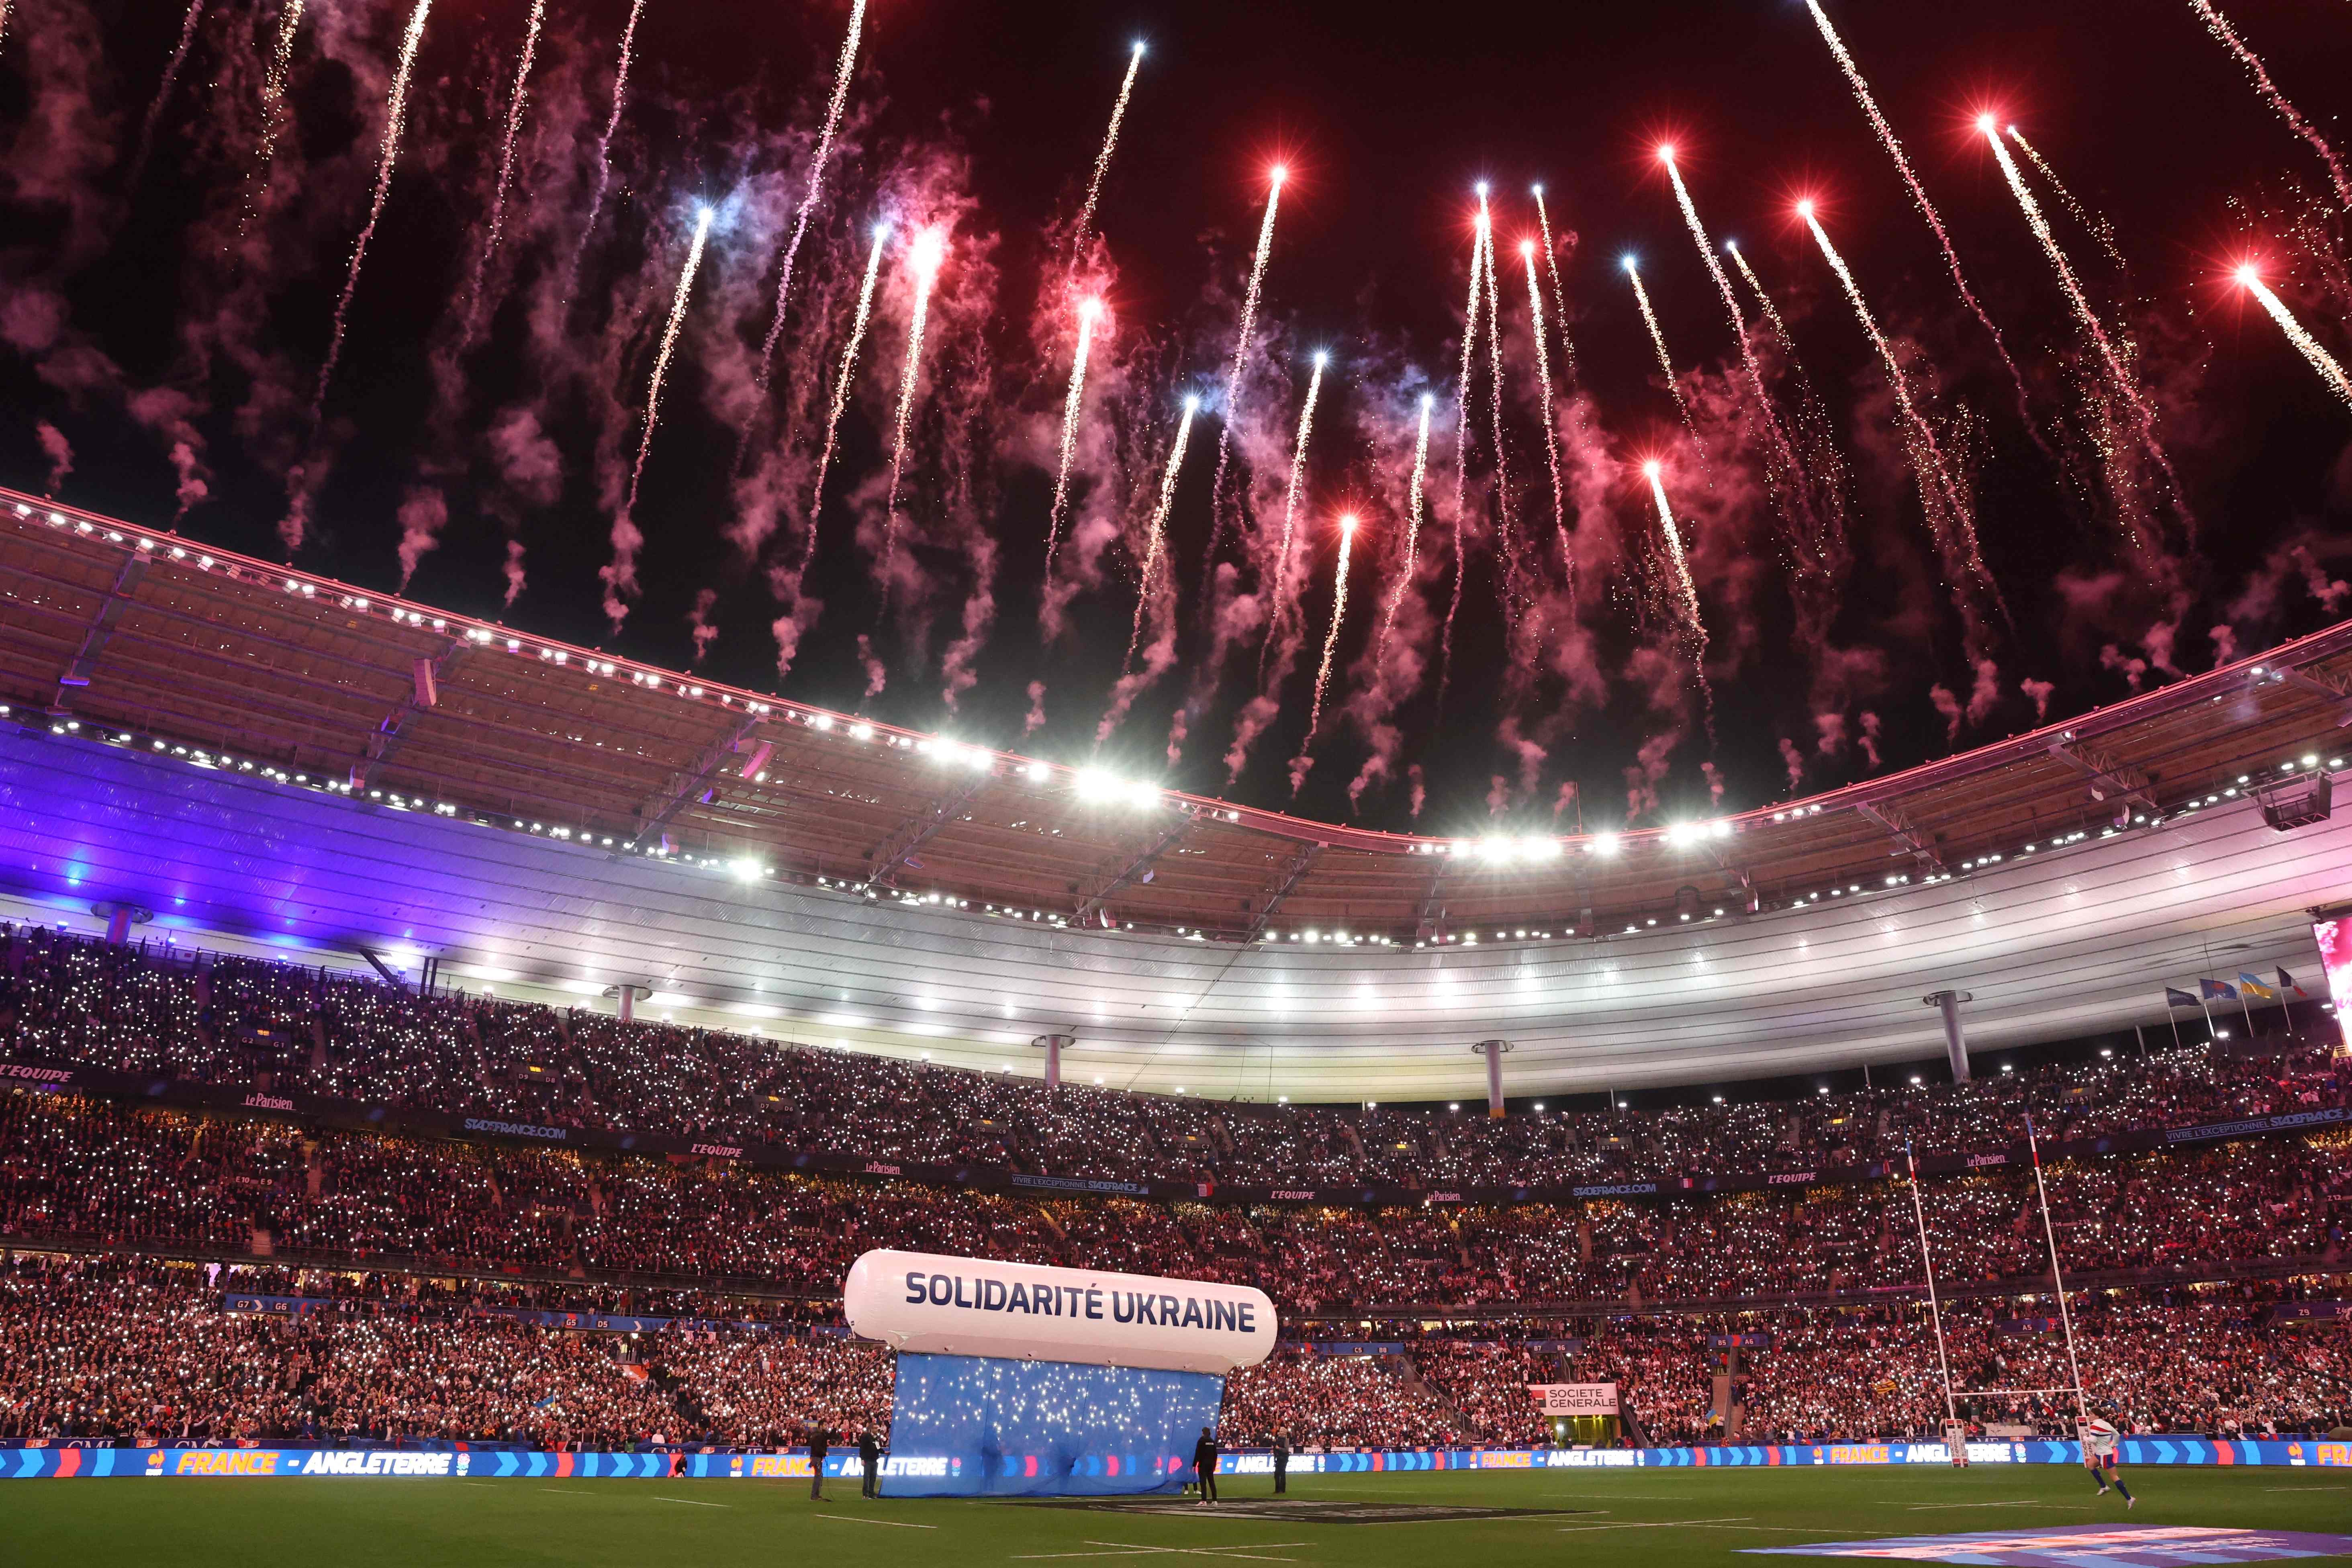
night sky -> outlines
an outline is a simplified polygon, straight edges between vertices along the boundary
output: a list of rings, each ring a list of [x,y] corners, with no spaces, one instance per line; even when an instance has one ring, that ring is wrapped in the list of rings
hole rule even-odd
[[[2352,289],[2330,173],[2183,0],[1829,7],[1906,148],[2026,385],[2026,410],[1801,0],[1415,8],[1286,0],[1152,7],[875,0],[764,393],[754,372],[849,6],[646,0],[596,226],[585,226],[626,0],[549,0],[497,249],[481,259],[528,0],[434,0],[399,150],[320,418],[310,409],[353,242],[367,220],[407,0],[312,0],[296,34],[282,110],[265,96],[278,6],[205,3],[168,97],[157,95],[185,18],[166,5],[12,0],[0,46],[0,479],[68,500],[158,525],[225,544],[299,565],[389,592],[409,539],[416,598],[644,659],[710,675],[967,739],[1338,820],[1437,832],[1608,826],[1765,804],[1979,744],[2327,624],[2352,608],[2352,413],[2228,274],[2249,256],[2329,353],[2352,353]],[[1982,546],[1987,579],[1948,589],[1881,363],[1791,204],[1810,195],[1899,356]],[[1478,357],[1465,495],[1469,551],[1443,706],[1437,693],[1457,527],[1456,383],[1476,180],[1494,183],[1507,495],[1497,489],[1487,361]],[[2352,68],[2352,6],[2242,0],[2226,14],[2299,110],[2331,141]],[[2021,130],[2125,260],[2025,168],[2129,375],[2128,395],[2102,369],[1972,119],[1988,110]],[[1225,367],[1271,163],[1290,169],[1234,431],[1220,589],[1203,595]],[[657,353],[700,201],[715,208],[631,520],[645,540],[617,632],[601,604]],[[1545,184],[1574,347],[1549,341],[1566,492],[1556,529],[1521,258]],[[1790,328],[1783,343],[1735,275],[1772,412],[1760,414],[1721,301],[1654,154],[1665,139],[1716,242],[1736,238]],[[1061,635],[1040,633],[1040,583],[1078,296],[1103,297],[1062,554]],[[1170,665],[1095,749],[1130,634],[1162,469],[1186,394],[1205,398],[1168,516],[1166,567],[1137,641]],[[1315,350],[1330,355],[1299,497],[1295,657],[1263,662],[1253,607],[1274,574],[1300,401]],[[809,481],[877,217],[896,222],[804,580]],[[886,493],[912,291],[904,242],[928,224],[947,237],[889,545]],[[1363,516],[1324,722],[1298,770],[1344,510]],[[1149,42],[1087,250],[1074,260],[1067,237],[1134,38]],[[1642,463],[1655,458],[1685,531],[1707,647],[1701,689]],[[1422,394],[1434,403],[1420,570],[1384,642]],[[1619,264],[1638,258],[1692,414],[1679,417]],[[1232,786],[1223,757],[1264,668],[1276,702]],[[1777,425],[1811,488],[1768,484]],[[770,624],[799,609],[790,670]],[[1171,716],[1197,698],[1172,766]]]

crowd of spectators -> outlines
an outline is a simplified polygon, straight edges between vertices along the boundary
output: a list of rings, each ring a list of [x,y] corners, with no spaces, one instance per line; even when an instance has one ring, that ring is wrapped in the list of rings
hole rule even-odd
[[[1417,1188],[1586,1184],[1898,1159],[1907,1141],[1924,1152],[1984,1150],[2015,1143],[2029,1110],[2045,1141],[2147,1126],[2235,1119],[2345,1099],[2347,1069],[2316,1049],[2254,1058],[2193,1047],[1980,1079],[1973,1084],[1895,1087],[1784,1102],[1699,1106],[1637,1112],[1558,1110],[1493,1120],[1471,1113],[1277,1105],[1129,1093],[845,1052],[816,1050],[769,1038],[464,994],[415,995],[373,980],[234,957],[111,945],[42,928],[0,926],[0,1057],[553,1125],[793,1147],[868,1159],[945,1164],[973,1162],[1058,1177],[1330,1188],[1378,1184]]]

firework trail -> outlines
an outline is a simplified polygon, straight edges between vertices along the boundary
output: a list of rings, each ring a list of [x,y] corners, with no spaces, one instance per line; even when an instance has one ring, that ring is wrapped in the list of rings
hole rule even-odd
[[[1990,337],[2014,386],[2020,412],[2038,446],[2043,440],[2030,414],[2024,381],[1999,331],[1968,283],[1945,225],[1914,171],[1900,142],[1880,110],[1865,79],[1817,0],[1805,0],[1808,7],[1830,48],[1848,79],[1859,103],[1906,183],[1916,206],[1936,235],[1958,294]]]
[[[1050,583],[1065,511],[1079,422],[1092,331],[1103,308],[1099,299],[1089,298],[1082,301],[1079,308],[1079,328],[1066,397],[1056,484],[1049,518],[1049,533],[1044,576]]]
[[[660,401],[690,296],[691,288],[702,258],[714,210],[705,204],[698,207],[696,226],[652,370],[643,431],[624,510],[625,516],[633,515],[649,448],[658,422]]]
[[[2077,317],[2100,356],[2116,393],[2131,405],[2138,426],[2139,441],[2164,474],[2178,500],[2180,491],[2168,458],[2155,437],[2155,414],[2128,369],[2124,365],[2110,337],[2086,299],[2071,265],[1990,116],[1982,116],[1977,122],[2030,225],[2052,262]]]
[[[1846,265],[1816,217],[1811,202],[1801,202],[1797,209],[1842,284],[1855,312],[1881,358],[1899,409],[1909,427],[1912,466],[1932,528],[1939,517],[1947,520],[1953,537],[1943,542],[1948,551],[1957,545],[1960,564],[1999,599],[1980,552],[1972,513],[1953,478],[1930,425],[1916,407],[1906,376]]]
[[[1793,346],[1792,339],[1785,322],[1771,300],[1734,241],[1726,241],[1726,250],[1730,254],[1737,268],[1756,295],[1766,318],[1784,345]]]
[[[127,186],[136,187],[152,151],[153,138],[177,78],[192,47],[203,15],[204,0],[190,0],[175,49],[168,62],[156,93],[146,114],[126,179]],[[5,26],[5,17],[0,17],[0,26]]]
[[[1149,525],[1134,624],[1111,705],[1098,724],[1095,745],[1098,747],[1118,725],[1149,676],[1138,677],[1134,666],[1147,610],[1153,597],[1164,552],[1165,529],[1200,398],[1188,395]]]
[[[1565,379],[1571,384],[1576,381],[1577,372],[1573,344],[1570,338],[1561,275],[1544,198],[1544,186],[1538,184],[1531,188],[1538,222],[1539,232],[1553,297],[1554,317],[1560,344]]]
[[[1513,506],[1503,433],[1503,365],[1499,331],[1499,297],[1491,221],[1487,222],[1485,252],[1486,330],[1489,375],[1489,407],[1496,468],[1497,534],[1505,556],[1505,578],[1502,596],[1507,616],[1514,620],[1528,595]]]
[[[342,290],[334,310],[329,347],[319,375],[310,415],[310,425],[316,428],[343,343],[349,310],[370,244],[386,202],[390,182],[399,153],[411,74],[433,0],[419,0],[404,33],[396,70],[390,89],[386,121],[369,216],[354,245]]]
[[[1335,599],[1331,620],[1325,640],[1310,711],[1310,721],[1302,747],[1302,754],[1312,742],[1318,728],[1346,609],[1348,594],[1348,577],[1352,542],[1359,522],[1356,515],[1349,514],[1340,518],[1340,547],[1335,573]]]
[[[1402,561],[1383,614],[1375,652],[1375,666],[1385,650],[1400,605],[1416,571],[1419,537],[1424,509],[1424,491],[1431,417],[1435,397],[1425,394],[1421,400],[1419,427],[1409,489],[1406,539]]]
[[[2017,126],[2010,125],[2006,129],[2007,133],[2046,181],[2053,193],[2077,221],[2099,244],[2118,269],[2127,265],[2115,241],[2112,227],[2104,218],[2094,215],[2077,200],[2049,163],[2024,137]]]
[[[1217,459],[1211,491],[1211,535],[1204,561],[1204,574],[1213,573],[1217,545],[1222,534],[1221,499],[1230,458],[1231,435],[1236,417],[1241,379],[1252,339],[1265,272],[1268,262],[1280,194],[1286,178],[1286,167],[1278,164],[1270,169],[1270,188],[1242,309],[1235,347],[1226,380]]]
[[[887,222],[876,225],[869,258],[863,279],[852,328],[839,364],[811,496],[805,561],[814,557],[824,482],[836,447],[838,426],[845,409],[855,367],[868,324],[885,245],[892,230]]]
[[[633,58],[635,33],[646,0],[634,0],[620,42],[611,110],[596,147],[594,177],[586,217],[573,247],[564,272],[562,296],[567,302],[576,283],[581,262],[594,229],[609,184],[609,150],[625,106],[626,89]]]
[[[919,381],[920,360],[930,294],[945,256],[945,236],[936,228],[925,230],[915,238],[908,259],[915,278],[907,350],[894,423],[894,449],[887,496],[881,579],[886,607],[889,596],[898,519],[898,501],[903,470],[912,405]]]
[[[1622,265],[1632,285],[1640,311],[1646,325],[1668,390],[1687,425],[1690,420],[1690,411],[1678,383],[1661,328],[1640,277],[1635,258],[1629,255],[1622,258]]]
[[[2347,380],[2346,370],[2298,322],[2277,295],[2263,282],[2255,268],[2250,264],[2241,266],[2234,274],[2235,280],[2255,296],[2294,344],[2347,403],[2352,403],[2352,380]]]
[[[1271,605],[1265,637],[1261,646],[1259,678],[1262,684],[1265,668],[1286,616],[1296,614],[1297,605],[1289,577],[1297,510],[1303,485],[1308,445],[1328,354],[1319,351],[1314,355],[1312,371],[1300,416],[1286,492],[1284,522],[1273,576]]]
[[[1122,121],[1147,46],[1139,39],[1134,45],[1129,67],[1114,105],[1106,136],[1095,163],[1089,186],[1071,243],[1071,268],[1074,271],[1084,254],[1087,237],[1096,214],[1101,191],[1114,153]]]
[[[1466,571],[1466,482],[1470,447],[1470,383],[1478,335],[1483,272],[1491,245],[1491,226],[1486,205],[1487,185],[1483,181],[1475,186],[1479,205],[1475,231],[1456,396],[1457,416],[1454,507],[1454,582],[1441,639],[1441,666],[1437,699],[1441,711],[1449,685],[1454,628],[1463,597]]]
[[[2309,143],[2326,166],[2341,209],[2352,213],[2352,182],[2333,146],[2307,121],[2273,81],[2263,61],[2242,39],[2228,21],[2206,0],[2188,0],[2190,6],[2215,38],[2237,57],[2252,77],[2260,93],[2289,128]]]
[[[507,117],[499,171],[482,246],[472,268],[460,347],[471,342],[476,333],[486,274],[500,238],[507,197],[510,188],[516,142],[528,101],[530,79],[544,17],[546,0],[532,0]]]
[[[286,91],[294,47],[305,10],[305,0],[285,0],[279,19],[278,32],[270,56],[264,68],[263,89],[266,99],[273,101],[282,99]],[[5,5],[0,5],[0,21],[5,21]]]
[[[263,66],[262,85],[264,110],[254,172],[240,214],[239,235],[247,228],[256,215],[260,187],[265,184],[274,158],[275,146],[289,116],[284,103],[292,56],[305,8],[303,0],[285,0],[274,45]],[[7,0],[0,0],[0,28],[5,28]]]
[[[782,330],[797,253],[822,194],[825,168],[845,108],[861,35],[866,0],[854,0],[847,32],[837,63],[835,88],[813,159],[808,185],[795,215],[793,228],[780,258],[774,311],[763,341],[756,380],[761,390],[767,386],[774,353]]]
[[[1534,256],[1534,241],[1526,241],[1519,247],[1526,272],[1541,399],[1541,408],[1551,485],[1555,530],[1569,583],[1572,605],[1575,592],[1575,559],[1564,522],[1564,504],[1551,374],[1546,336],[1542,298]]]
[[[1703,665],[1708,640],[1700,613],[1699,602],[1678,529],[1663,484],[1661,464],[1654,459],[1643,464],[1643,473],[1649,481],[1667,548],[1678,615],[1683,622],[1703,691],[1707,687]]]

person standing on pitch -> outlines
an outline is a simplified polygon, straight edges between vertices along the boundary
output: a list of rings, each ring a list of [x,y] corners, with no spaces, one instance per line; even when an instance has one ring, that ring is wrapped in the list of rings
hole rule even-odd
[[[1219,1449],[1210,1428],[1203,1426],[1195,1448],[1195,1468],[1201,1492],[1199,1502],[1203,1506],[1213,1504],[1217,1500],[1215,1477]]]
[[[880,1448],[871,1426],[862,1430],[858,1443],[858,1451],[862,1470],[862,1496],[869,1500],[877,1497],[877,1482]]]
[[[1274,1491],[1277,1496],[1286,1493],[1286,1468],[1291,1450],[1286,1435],[1277,1432],[1273,1440]]]
[[[2124,1497],[2127,1510],[2136,1505],[2136,1500],[2119,1475],[2117,1454],[2120,1434],[2117,1426],[2093,1414],[2079,1424],[2085,1465],[2098,1481],[2098,1495],[2105,1496],[2111,1483]]]
[[[812,1475],[812,1500],[822,1501],[822,1484],[824,1478],[824,1463],[827,1451],[828,1434],[821,1424],[810,1422],[807,1436]]]

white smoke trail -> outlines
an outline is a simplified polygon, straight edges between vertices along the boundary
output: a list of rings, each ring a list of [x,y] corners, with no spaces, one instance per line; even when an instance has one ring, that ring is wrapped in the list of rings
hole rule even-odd
[[[811,496],[805,559],[814,558],[824,483],[837,444],[837,431],[850,392],[853,374],[867,327],[884,250],[892,227],[887,223],[879,223],[873,228],[873,244],[862,282],[852,327],[839,364]]]
[[[1553,296],[1554,318],[1560,342],[1564,376],[1572,386],[1578,375],[1573,345],[1569,333],[1561,274],[1544,198],[1544,187],[1538,184],[1532,187],[1541,240]]]
[[[563,277],[562,297],[568,301],[576,284],[582,259],[593,234],[609,187],[609,151],[625,110],[627,84],[633,61],[634,37],[646,0],[634,0],[620,42],[610,112],[595,151],[593,181],[586,216],[569,258]]]
[[[1129,67],[1114,105],[1107,133],[1094,165],[1089,185],[1072,240],[1070,267],[1075,269],[1084,256],[1087,237],[1096,215],[1100,195],[1146,47],[1139,39],[1134,44]]]
[[[2007,134],[2033,164],[2055,195],[2085,230],[2096,240],[2114,265],[2120,268],[2127,265],[2115,240],[2112,226],[2102,217],[2095,215],[2080,202],[2060,178],[2052,165],[2027,140],[2017,126],[2006,126]]]
[[[411,75],[433,0],[419,0],[405,28],[388,100],[387,115],[369,216],[354,245],[344,284],[334,312],[329,347],[319,375],[310,421],[315,429],[343,345],[349,310],[368,249],[387,199],[389,184],[399,153]]]
[[[545,14],[546,0],[532,0],[506,121],[499,170],[482,245],[472,268],[460,347],[471,342],[476,333],[487,271],[500,240],[507,200],[511,183],[517,138],[529,100],[529,84]]]
[[[167,64],[155,96],[147,111],[126,178],[126,187],[136,188],[152,152],[153,139],[174,84],[191,49],[203,15],[204,0],[190,0],[175,49]],[[5,26],[5,18],[0,18],[0,26]]]
[[[1640,277],[1634,258],[1629,256],[1623,258],[1622,267],[1632,285],[1641,314],[1647,327],[1669,393],[1687,422],[1689,410],[1677,379],[1659,322]]]
[[[1310,381],[1301,410],[1286,492],[1284,521],[1272,583],[1269,586],[1271,604],[1265,639],[1261,645],[1260,680],[1286,617],[1296,612],[1296,595],[1291,592],[1290,573],[1297,507],[1304,483],[1308,444],[1312,435],[1314,416],[1328,358],[1326,352],[1315,353]]]
[[[1479,205],[1475,231],[1457,387],[1457,416],[1454,508],[1454,577],[1451,600],[1442,630],[1438,703],[1441,712],[1448,691],[1454,625],[1459,613],[1466,574],[1466,484],[1470,446],[1470,382],[1477,342],[1482,291],[1482,275],[1491,241],[1491,226],[1486,205],[1487,188],[1482,181],[1476,188]]]
[[[1335,599],[1330,624],[1325,639],[1310,712],[1310,719],[1302,752],[1310,745],[1318,730],[1347,605],[1349,570],[1353,537],[1359,522],[1353,514],[1340,518],[1341,542],[1335,572]]]
[[[1147,610],[1156,591],[1164,554],[1165,529],[1200,398],[1188,395],[1161,481],[1158,500],[1150,521],[1133,628],[1109,707],[1098,723],[1094,743],[1098,748],[1118,726],[1142,689],[1159,671],[1155,668],[1138,673],[1134,667]]]
[[[1708,640],[1680,533],[1663,485],[1661,464],[1652,460],[1644,465],[1668,551],[1677,605],[1703,691],[1708,688],[1704,665]],[[1711,690],[1706,696],[1711,708]]]
[[[928,229],[915,237],[908,260],[915,279],[907,348],[894,423],[894,448],[887,495],[881,575],[885,605],[888,601],[894,564],[898,499],[903,472],[912,406],[920,378],[920,363],[929,298],[945,254],[945,236],[938,229]]]
[[[662,395],[695,278],[700,263],[713,214],[708,204],[698,206],[697,225],[651,373],[644,426],[625,500],[612,527],[614,560],[599,573],[605,584],[604,607],[616,632],[626,613],[625,599],[635,595],[635,557],[643,537],[633,520],[649,450],[658,422]]]
[[[1735,265],[1756,295],[1766,318],[1784,346],[1793,347],[1793,341],[1786,324],[1770,297],[1765,289],[1734,241],[1726,241],[1726,249],[1732,257]]]
[[[2188,0],[2213,37],[2236,56],[2252,76],[2260,93],[2285,123],[2312,147],[2326,166],[2340,208],[2352,213],[2352,182],[2333,146],[2308,122],[2273,81],[2264,65],[2208,0]]]
[[[808,185],[796,213],[793,230],[782,255],[772,317],[762,344],[757,376],[758,385],[765,388],[784,322],[797,253],[822,194],[825,168],[845,108],[861,35],[866,0],[854,0],[848,28],[837,63],[835,88],[813,159]]]
[[[1093,328],[1102,310],[1101,300],[1091,298],[1080,302],[1079,327],[1066,396],[1055,489],[1049,514],[1049,531],[1044,578],[1050,584],[1066,508],[1083,398]]]
[[[1424,490],[1431,416],[1434,397],[1425,394],[1421,401],[1418,434],[1409,489],[1407,533],[1402,564],[1385,608],[1373,661],[1377,667],[1391,637],[1398,610],[1417,568],[1419,538],[1424,508]]]
[[[1544,318],[1542,295],[1534,258],[1534,246],[1532,241],[1522,244],[1521,252],[1525,266],[1541,400],[1540,405],[1549,470],[1556,536],[1560,550],[1572,601],[1575,592],[1575,557],[1565,525],[1564,503],[1553,389]]]
[[[1204,571],[1213,572],[1217,545],[1222,531],[1221,500],[1230,458],[1232,431],[1236,420],[1239,392],[1268,259],[1281,191],[1286,178],[1286,169],[1277,164],[1270,173],[1270,188],[1243,304],[1234,355],[1226,377],[1217,460],[1211,489],[1211,531]]]
[[[2352,405],[2352,380],[2348,380],[2345,370],[2294,318],[2284,304],[2250,266],[2239,268],[2235,276],[2240,283],[2252,292],[2291,342],[2337,394]]]

